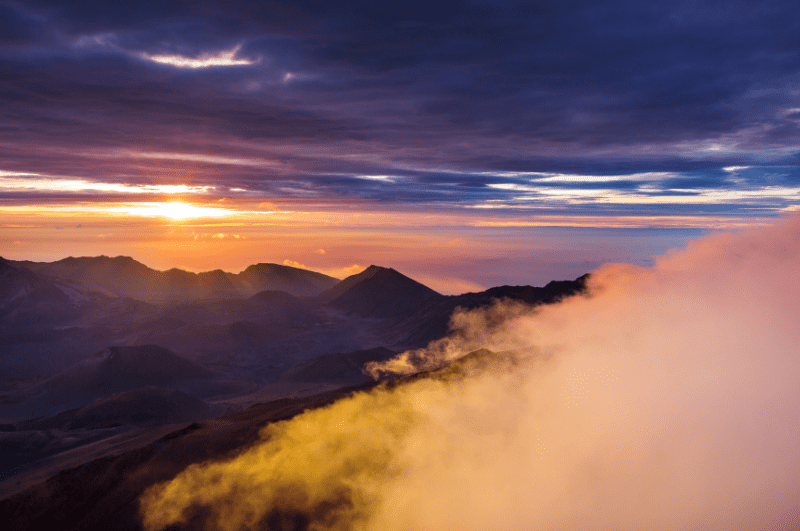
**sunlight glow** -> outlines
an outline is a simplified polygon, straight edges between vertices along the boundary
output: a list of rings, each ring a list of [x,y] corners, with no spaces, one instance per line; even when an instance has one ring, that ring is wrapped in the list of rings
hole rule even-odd
[[[164,217],[178,221],[197,218],[215,218],[234,215],[238,212],[225,209],[181,202],[146,202],[133,204],[117,207],[110,207],[105,210],[109,212],[146,217]]]

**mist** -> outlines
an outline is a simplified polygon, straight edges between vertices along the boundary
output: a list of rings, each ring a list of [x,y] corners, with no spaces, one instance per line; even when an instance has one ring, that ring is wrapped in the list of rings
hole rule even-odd
[[[789,529],[800,523],[800,216],[759,230],[706,237],[656,259],[653,268],[611,263],[592,273],[588,294],[536,309],[501,303],[490,309],[456,314],[451,337],[371,369],[375,373],[409,374],[440,367],[479,347],[499,354],[476,354],[437,372],[389,384],[264,428],[261,442],[230,459],[191,466],[171,481],[151,488],[140,499],[144,528],[155,531],[173,524],[227,530],[262,528],[326,530],[546,530]]]

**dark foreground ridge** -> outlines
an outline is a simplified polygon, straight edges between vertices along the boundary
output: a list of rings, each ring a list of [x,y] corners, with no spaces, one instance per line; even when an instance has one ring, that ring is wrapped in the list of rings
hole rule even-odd
[[[200,423],[193,423],[168,433],[147,446],[112,456],[104,457],[74,468],[60,472],[43,483],[0,501],[0,520],[7,523],[5,529],[16,531],[46,529],[70,531],[137,531],[141,529],[138,499],[149,486],[171,479],[190,465],[212,459],[224,459],[255,443],[262,428],[270,423],[289,419],[305,411],[325,406],[354,393],[382,386],[393,388],[424,378],[451,381],[495,367],[503,367],[516,363],[513,353],[496,353],[480,349],[441,369],[381,384],[373,382],[300,399],[284,399],[254,406],[244,411]],[[190,522],[185,526],[169,527],[175,531],[179,529],[192,529],[201,522]],[[306,529],[302,524],[291,529]]]
[[[148,486],[170,479],[191,464],[231,456],[238,450],[256,442],[260,429],[269,423],[291,418],[306,410],[327,405],[355,391],[376,386],[372,383],[358,388],[348,388],[301,399],[284,399],[254,406],[242,412],[182,427],[141,448],[98,459],[72,469],[62,471],[41,484],[0,501],[0,520],[7,531],[29,531],[47,529],[67,531],[137,531],[141,529],[138,499]]]

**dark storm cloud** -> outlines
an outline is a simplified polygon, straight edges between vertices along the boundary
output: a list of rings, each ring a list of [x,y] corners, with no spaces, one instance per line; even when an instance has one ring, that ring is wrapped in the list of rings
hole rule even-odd
[[[673,189],[698,190],[797,185],[797,171],[770,165],[795,166],[800,109],[800,9],[793,2],[591,2],[585,1],[301,2],[69,2],[36,0],[0,3],[0,171],[24,171],[119,180],[171,180],[225,184],[278,195],[294,189],[382,202],[420,202],[465,204],[516,197],[520,194],[491,185],[530,185],[530,179],[511,178],[503,172],[539,172],[622,176],[654,171],[671,173],[645,192],[636,178],[606,182],[542,182],[536,186],[564,189],[677,194]],[[154,62],[153,57],[173,55],[194,59],[234,53],[239,65],[190,69]],[[154,152],[200,154],[204,160],[136,155]],[[725,166],[753,166],[749,171],[724,172]]]

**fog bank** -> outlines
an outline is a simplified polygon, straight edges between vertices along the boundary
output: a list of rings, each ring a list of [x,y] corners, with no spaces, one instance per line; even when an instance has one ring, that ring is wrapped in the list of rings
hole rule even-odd
[[[151,488],[141,500],[145,527],[153,531],[177,522],[231,531],[259,527],[322,530],[546,530],[789,529],[800,523],[800,216],[763,229],[708,237],[659,258],[653,268],[609,264],[592,274],[589,294],[535,310],[501,304],[489,310],[458,314],[452,337],[374,370],[407,372],[440,365],[478,347],[516,353],[480,359],[455,372],[371,391],[265,428],[262,442],[233,459],[193,466],[168,483]]]

